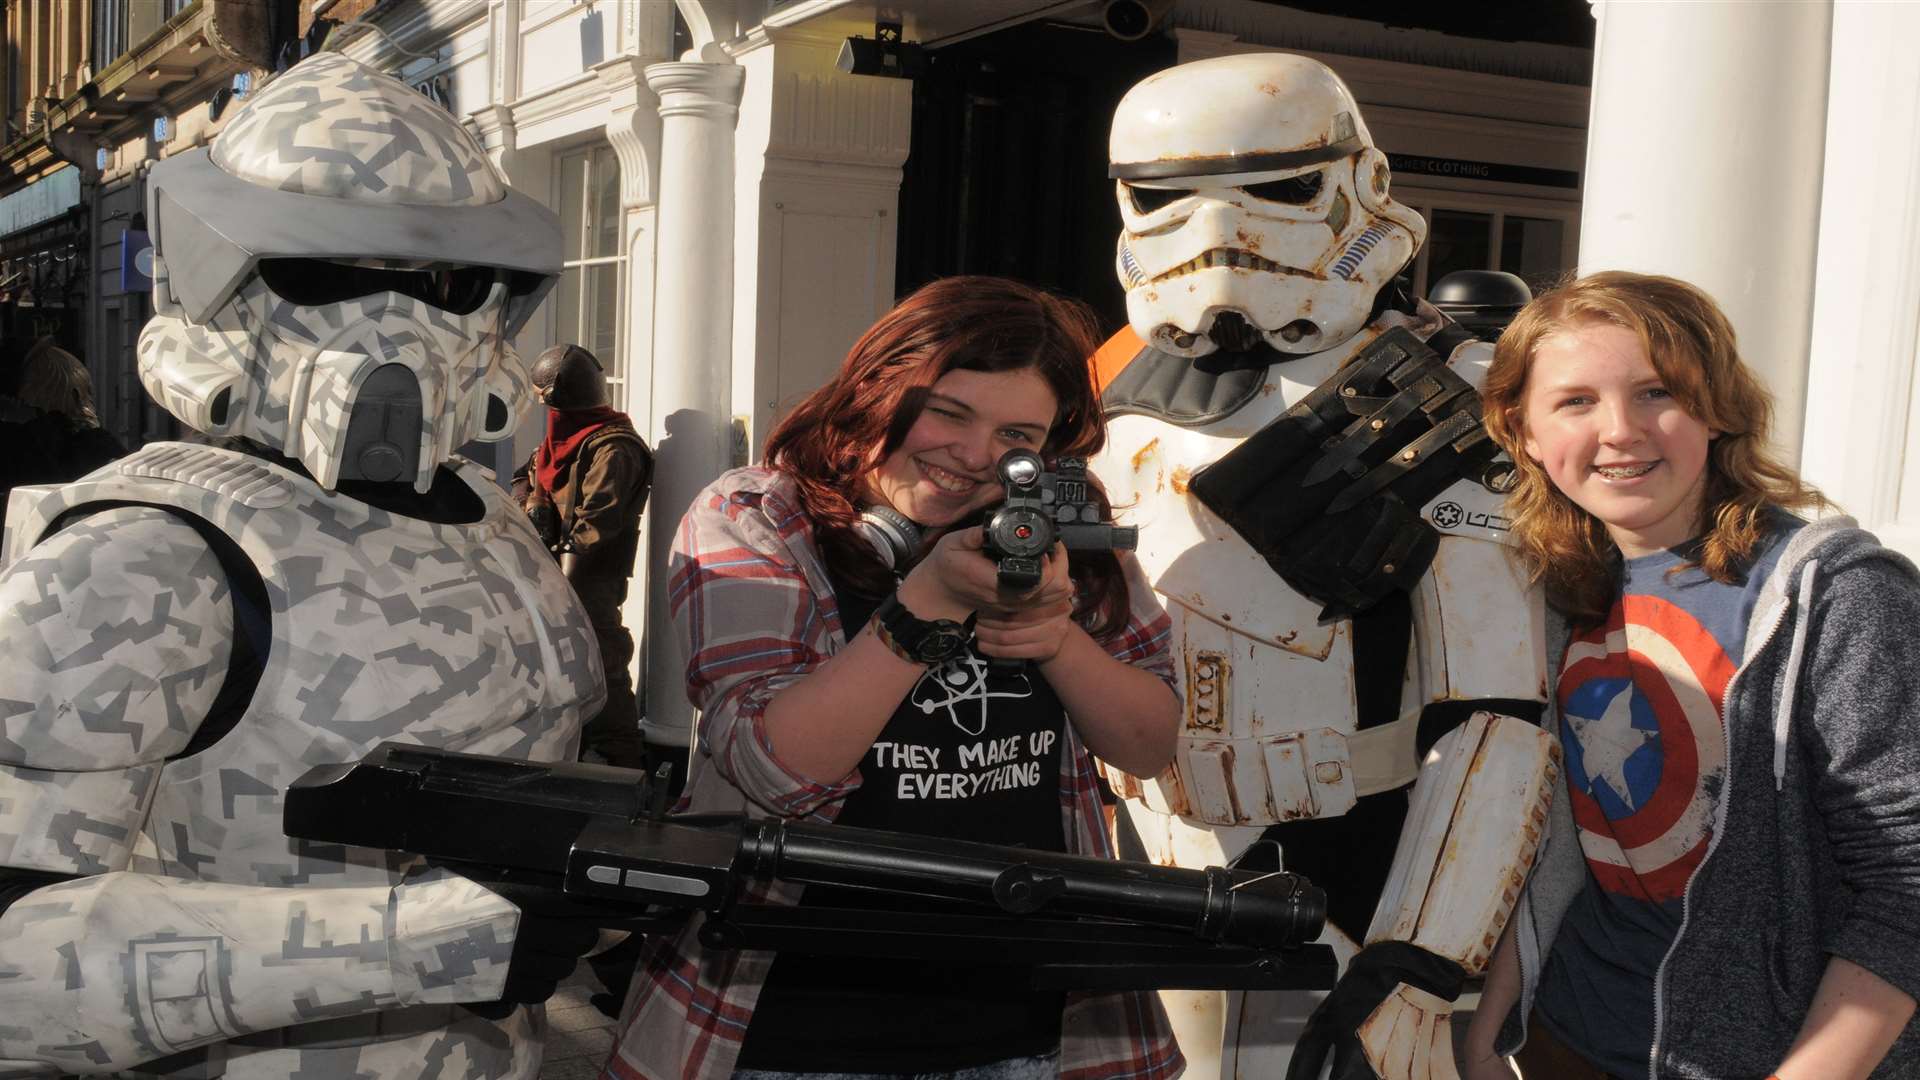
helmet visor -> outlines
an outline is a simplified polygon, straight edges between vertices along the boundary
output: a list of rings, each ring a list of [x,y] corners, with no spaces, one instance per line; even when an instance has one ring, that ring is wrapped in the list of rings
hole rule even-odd
[[[322,262],[328,271],[285,266],[274,271],[284,283],[307,296],[336,295],[336,300],[369,294],[358,270],[423,274],[398,290],[431,303],[484,303],[490,274],[509,283],[505,329],[510,336],[521,328],[557,277],[562,261],[560,226],[553,212],[517,191],[488,205],[397,205],[362,203],[267,189],[236,178],[215,165],[204,148],[156,163],[148,180],[148,216],[156,254],[169,265],[168,286],[190,322],[205,323],[265,261]]]

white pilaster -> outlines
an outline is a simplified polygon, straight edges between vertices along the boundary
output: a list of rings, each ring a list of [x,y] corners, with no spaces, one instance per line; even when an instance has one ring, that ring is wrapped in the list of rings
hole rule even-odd
[[[1801,468],[1805,477],[1895,548],[1920,558],[1920,405],[1914,394],[1915,370],[1920,364],[1920,67],[1913,62],[1912,44],[1920,39],[1920,5],[1849,3],[1835,5],[1817,274]]]
[[[737,136],[732,416],[744,422],[747,457],[755,460],[773,424],[804,395],[829,380],[855,339],[893,303],[901,169],[909,149],[912,84],[902,79],[846,75],[833,67],[836,53],[848,34],[872,29],[826,20],[800,28],[758,28],[728,46],[748,74]]]
[[[625,376],[622,400],[614,404],[642,425],[653,415],[653,382],[654,284],[656,279],[657,189],[661,143],[659,100],[646,83],[644,67],[656,57],[621,55],[593,69],[607,96],[606,136],[619,163],[622,216],[621,235],[626,257],[624,308],[621,326]],[[623,620],[637,638],[635,686],[645,685],[647,650],[656,635],[671,635],[668,625],[650,625],[650,582],[658,580],[651,575],[648,558],[636,564],[623,610]],[[642,524],[642,529],[672,529],[677,523],[677,511],[667,511],[658,500],[655,491]]]
[[[1763,377],[1777,400],[1776,444],[1791,458],[1798,451],[1811,315],[1823,154],[1832,5],[1824,0],[1777,4],[1725,2],[1647,3],[1594,0],[1597,27],[1579,263],[1582,272],[1620,268],[1671,275],[1701,286],[1722,305],[1738,330],[1744,357]]]
[[[491,99],[494,104],[508,105],[519,96],[520,26],[523,0],[490,0],[488,12]]]
[[[656,470],[648,517],[648,573],[647,714],[643,729],[651,741],[685,746],[690,740],[691,709],[685,698],[685,661],[669,628],[666,561],[678,520],[696,493],[729,465],[729,408],[732,325],[734,134],[745,71],[731,64],[673,62],[645,67],[646,84],[658,95],[661,134],[656,251],[659,265],[668,271],[657,276],[654,289],[653,384],[647,434],[656,451]]]

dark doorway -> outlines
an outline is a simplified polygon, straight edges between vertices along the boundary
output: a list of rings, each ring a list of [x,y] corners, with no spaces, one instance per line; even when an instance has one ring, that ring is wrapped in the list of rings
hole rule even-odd
[[[1112,267],[1121,222],[1107,168],[1107,136],[1114,107],[1133,83],[1176,61],[1176,43],[1166,34],[1127,44],[1094,29],[1041,22],[1026,24],[932,51],[930,71],[915,80],[911,148],[902,179],[896,282],[899,295],[938,277],[967,273],[1002,275],[1056,290],[1092,303],[1109,333],[1125,322],[1124,296]]]

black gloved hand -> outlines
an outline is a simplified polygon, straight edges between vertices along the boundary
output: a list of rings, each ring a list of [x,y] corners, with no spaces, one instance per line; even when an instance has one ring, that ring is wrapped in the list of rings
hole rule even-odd
[[[600,940],[600,928],[617,924],[622,914],[579,903],[543,891],[489,882],[486,886],[516,904],[521,911],[502,997],[492,1002],[466,1004],[466,1009],[490,1020],[504,1019],[516,1006],[542,1003],[552,996],[558,985],[573,972],[580,958],[593,949]]]
[[[1331,1080],[1378,1080],[1358,1040],[1358,1029],[1401,982],[1451,1001],[1458,999],[1467,974],[1460,964],[1405,942],[1387,941],[1366,946],[1354,957],[1335,987],[1312,1014],[1290,1060],[1285,1080],[1315,1080],[1330,1054],[1333,1062]]]

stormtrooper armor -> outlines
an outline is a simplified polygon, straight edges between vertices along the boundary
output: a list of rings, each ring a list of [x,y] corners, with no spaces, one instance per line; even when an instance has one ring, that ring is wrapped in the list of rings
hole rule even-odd
[[[531,527],[485,470],[454,456],[454,446],[508,435],[527,396],[527,374],[506,343],[560,268],[558,221],[508,188],[468,133],[410,88],[338,55],[322,54],[281,75],[246,104],[212,146],[157,163],[148,181],[148,215],[156,243],[156,315],[139,342],[140,373],[152,394],[189,426],[246,440],[245,449],[158,442],[67,486],[15,490],[0,555],[0,652],[8,656],[0,732],[0,1074],[44,1075],[142,1071],[193,1076],[534,1077],[540,1064],[538,1009],[489,1010],[496,1021],[457,1006],[501,997],[523,913],[480,884],[382,852],[288,840],[280,830],[283,788],[313,764],[352,761],[387,739],[539,760],[572,760],[580,722],[604,693],[590,627]]]
[[[1347,89],[1327,67],[1304,57],[1259,53],[1168,68],[1133,87],[1118,106],[1109,146],[1124,225],[1117,263],[1131,322],[1098,357],[1110,419],[1107,449],[1093,467],[1140,535],[1138,556],[1171,613],[1184,719],[1174,765],[1151,780],[1111,774],[1148,858],[1185,865],[1278,858],[1327,887],[1346,975],[1301,1032],[1302,1005],[1286,995],[1182,993],[1169,1006],[1194,1075],[1317,1075],[1324,1056],[1340,1078],[1454,1076],[1447,1019],[1463,979],[1483,969],[1535,854],[1557,768],[1553,741],[1531,722],[1543,699],[1543,609],[1503,550],[1502,463],[1480,429],[1476,390],[1492,354],[1429,306],[1402,299],[1391,284],[1425,239],[1422,218],[1390,198],[1388,169]]]

